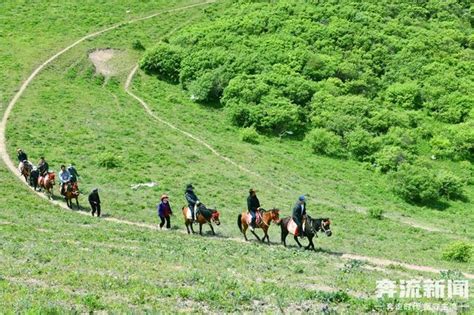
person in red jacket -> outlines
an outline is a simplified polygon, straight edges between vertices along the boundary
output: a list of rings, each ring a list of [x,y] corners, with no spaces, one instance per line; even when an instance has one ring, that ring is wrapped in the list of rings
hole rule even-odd
[[[165,220],[166,222],[166,228],[169,229],[171,228],[170,221],[170,215],[172,215],[173,214],[171,208],[168,195],[164,194],[163,194],[160,199],[161,199],[161,203],[157,206],[159,216],[161,221],[160,225],[160,229],[162,229],[165,224]]]

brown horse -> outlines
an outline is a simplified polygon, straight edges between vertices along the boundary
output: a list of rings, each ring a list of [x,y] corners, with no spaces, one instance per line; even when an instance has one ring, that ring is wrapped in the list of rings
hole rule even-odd
[[[31,172],[33,168],[33,165],[27,161],[25,159],[25,161],[20,163],[19,168],[21,174],[25,179],[26,182],[28,182],[28,178],[30,177]]]
[[[213,227],[212,222],[216,223],[216,225],[220,225],[219,217],[220,213],[214,209],[208,209],[203,207],[198,211],[196,220],[199,224],[199,232],[202,236],[202,225],[208,223],[212,232],[214,236],[216,234]],[[185,220],[185,224],[187,229],[188,235],[190,232],[195,233],[193,229],[193,222],[189,208],[186,206],[182,208],[182,212]]]
[[[40,191],[42,188],[48,194],[50,199],[52,199],[53,195],[53,187],[55,184],[55,176],[56,176],[54,172],[48,172],[46,176],[42,176],[38,178],[38,186],[40,187]]]
[[[74,199],[76,200],[76,204],[78,209],[80,208],[78,200],[78,197],[80,193],[79,190],[77,183],[73,182],[75,183],[68,183],[66,188],[64,192],[64,196],[66,201],[67,206],[72,209],[72,199]]]
[[[264,236],[261,240],[259,237],[252,229],[251,231],[252,233],[259,241],[264,242],[266,238],[269,244],[270,240],[269,242],[268,230],[272,220],[276,224],[280,223],[279,214],[280,210],[276,209],[272,209],[270,210],[263,210],[257,211],[257,216],[256,227],[264,230]],[[237,223],[240,230],[244,235],[245,240],[248,241],[246,234],[246,232],[249,226],[249,220],[250,214],[246,211],[242,212],[244,213],[238,215]],[[258,219],[260,215],[260,221]]]

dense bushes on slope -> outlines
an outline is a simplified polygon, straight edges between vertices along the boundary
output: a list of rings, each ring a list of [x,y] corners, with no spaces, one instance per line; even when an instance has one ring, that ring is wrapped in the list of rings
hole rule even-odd
[[[471,30],[470,5],[467,1],[382,1],[356,1],[322,2],[306,3],[288,0],[276,3],[268,1],[235,1],[222,16],[208,10],[208,19],[185,28],[147,52],[141,62],[142,69],[174,82],[179,82],[196,102],[220,102],[232,123],[245,128],[251,127],[261,133],[278,135],[288,131],[296,135],[304,135],[314,153],[369,162],[382,172],[396,171],[402,164],[415,162],[419,156],[458,160],[472,160],[474,153],[473,115],[474,79],[472,55],[474,42]]]

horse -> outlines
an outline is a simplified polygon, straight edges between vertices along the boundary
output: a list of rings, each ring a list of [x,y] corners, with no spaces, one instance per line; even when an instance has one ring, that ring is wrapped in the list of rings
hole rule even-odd
[[[80,209],[78,198],[79,194],[80,194],[78,186],[76,182],[73,183],[69,182],[64,192],[64,197],[66,201],[67,206],[71,209],[72,209],[72,199],[75,199],[76,201],[77,208]]]
[[[274,222],[277,224],[280,222],[279,213],[279,209],[274,208],[270,210],[263,210],[257,211],[256,227],[262,229],[264,233],[264,236],[261,240],[259,237],[252,229],[251,231],[252,233],[259,241],[264,242],[266,238],[269,244],[270,243],[268,234],[268,230],[272,220]],[[244,235],[245,240],[248,241],[246,234],[246,232],[249,226],[250,214],[246,211],[242,212],[244,213],[238,215],[237,220],[237,224],[240,230]],[[260,215],[260,221],[258,219]]]
[[[316,250],[313,241],[313,237],[316,236],[317,238],[317,232],[322,230],[329,238],[332,234],[330,227],[330,223],[331,223],[329,218],[323,218],[313,219],[308,215],[306,218],[305,228],[304,232],[304,236],[308,237],[309,243],[304,249],[311,249]],[[280,227],[281,225],[281,241],[286,248],[286,238],[289,233],[293,234],[296,242],[301,249],[302,246],[298,239],[297,233],[289,231],[288,226],[292,220],[291,216],[281,220]],[[293,221],[292,224],[296,224]]]
[[[39,170],[35,169],[33,169],[30,174],[29,181],[29,185],[36,191],[38,186]]]
[[[53,195],[53,187],[55,184],[55,176],[56,176],[54,172],[48,172],[46,176],[42,177],[42,176],[38,178],[38,185],[40,188],[40,190],[43,189],[49,194],[49,198],[52,199]]]
[[[30,176],[33,166],[29,161],[25,160],[26,161],[21,162],[19,166],[19,169],[21,174],[25,179],[25,180],[28,184],[28,179]]]
[[[200,207],[202,208],[198,210],[197,209],[196,220],[199,224],[199,234],[202,235],[202,225],[208,223],[210,227],[214,236],[216,234],[213,227],[212,222],[216,223],[216,225],[220,225],[219,217],[220,213],[214,209],[209,209],[204,207]],[[188,234],[190,234],[190,230],[194,235],[193,225],[193,221],[190,215],[190,211],[188,206],[182,207],[182,212],[185,220],[185,224],[187,229]]]

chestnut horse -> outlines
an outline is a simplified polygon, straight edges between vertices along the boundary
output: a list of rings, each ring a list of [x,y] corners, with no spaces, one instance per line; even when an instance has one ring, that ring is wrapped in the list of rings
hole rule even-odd
[[[257,211],[257,220],[260,214],[260,220],[256,222],[256,227],[262,229],[264,233],[264,236],[261,240],[255,232],[251,230],[252,233],[259,241],[264,242],[266,238],[269,244],[270,240],[269,242],[268,230],[272,220],[276,224],[280,223],[279,214],[280,209],[263,210]],[[244,235],[245,240],[248,241],[246,234],[246,232],[249,226],[247,222],[250,214],[246,211],[242,212],[244,213],[238,215],[237,222],[238,226],[240,230]]]
[[[67,206],[71,209],[72,209],[72,199],[75,199],[76,201],[77,208],[80,209],[79,203],[78,201],[79,191],[77,183],[68,183],[66,188],[64,192],[64,197],[66,201]]]
[[[55,184],[55,176],[56,176],[54,172],[48,172],[46,176],[42,177],[42,176],[38,178],[38,186],[40,187],[40,191],[42,189],[44,189],[47,194],[49,194],[49,198],[52,199],[53,193],[53,187]]]
[[[317,238],[317,232],[320,231],[324,232],[329,238],[332,234],[330,227],[331,222],[329,218],[323,218],[313,219],[308,215],[306,218],[305,223],[304,236],[308,237],[309,243],[304,249],[311,249],[316,250],[313,241],[313,237],[316,236]],[[292,219],[290,216],[286,218],[281,220],[280,224],[281,230],[281,241],[286,248],[286,238],[288,234],[293,234],[295,240],[299,247],[303,247],[297,238],[299,237],[288,230],[288,225]]]
[[[216,234],[213,227],[212,222],[216,223],[216,225],[220,225],[219,217],[220,213],[214,209],[210,209],[203,207],[200,208],[202,209],[198,210],[196,220],[199,224],[199,232],[202,236],[202,225],[208,223],[212,232],[214,236]],[[189,207],[186,206],[182,208],[182,212],[185,220],[185,224],[187,229],[188,235],[190,232],[195,233],[193,229],[193,220],[189,216],[190,214]]]

